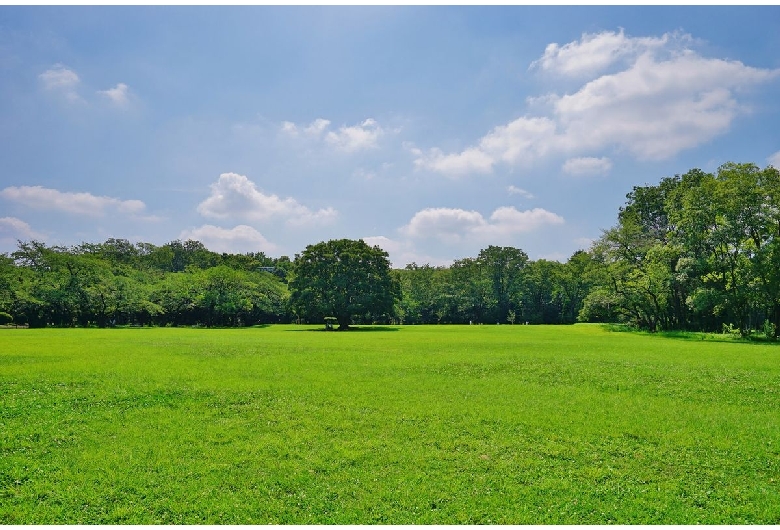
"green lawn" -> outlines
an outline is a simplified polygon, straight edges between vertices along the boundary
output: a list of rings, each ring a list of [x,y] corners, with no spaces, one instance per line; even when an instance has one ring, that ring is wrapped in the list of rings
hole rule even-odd
[[[503,326],[405,326],[327,333],[296,326],[237,329],[0,330],[0,524],[53,523],[397,523],[780,523],[780,347],[611,332],[594,325],[559,327]]]

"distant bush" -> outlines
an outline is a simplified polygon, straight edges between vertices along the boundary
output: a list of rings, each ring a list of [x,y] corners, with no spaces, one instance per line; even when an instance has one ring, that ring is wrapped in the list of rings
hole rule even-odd
[[[13,322],[13,316],[5,312],[0,312],[0,325],[5,325],[9,324]]]

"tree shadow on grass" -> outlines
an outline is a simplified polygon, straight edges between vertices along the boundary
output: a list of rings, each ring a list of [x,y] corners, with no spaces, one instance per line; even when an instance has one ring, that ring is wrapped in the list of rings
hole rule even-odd
[[[308,329],[296,329],[288,330],[286,331],[299,332],[318,332],[341,333],[348,332],[346,333],[359,332],[396,332],[400,330],[400,328],[388,326],[372,326],[351,326],[346,330],[342,330],[336,329],[332,330],[328,330],[324,328]]]
[[[701,341],[740,344],[759,344],[780,346],[779,342],[766,338],[762,336],[752,335],[748,337],[742,337],[726,333],[702,332],[678,330],[672,330],[653,332],[636,329],[638,328],[620,324],[605,324],[601,326],[607,331],[621,333],[633,333],[675,340],[692,341],[703,342]]]

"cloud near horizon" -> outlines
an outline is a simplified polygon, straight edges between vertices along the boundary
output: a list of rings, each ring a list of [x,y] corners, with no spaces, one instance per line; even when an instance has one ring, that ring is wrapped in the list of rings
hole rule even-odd
[[[278,246],[268,241],[261,233],[251,226],[241,225],[228,229],[207,224],[197,228],[182,231],[178,237],[182,240],[190,239],[200,241],[207,248],[212,251],[222,253],[236,253],[257,252],[272,253],[279,250]]]
[[[18,240],[40,240],[45,239],[45,235],[36,231],[27,223],[15,217],[2,217],[0,220],[0,241],[5,242],[14,242]]]
[[[434,239],[447,244],[457,244],[463,241],[475,239],[494,242],[506,241],[513,235],[530,232],[545,225],[562,225],[565,221],[561,216],[538,207],[531,210],[519,211],[513,207],[499,207],[486,219],[480,212],[453,208],[427,208],[415,213],[408,224],[399,229],[400,233],[412,239]]]
[[[471,146],[460,151],[446,154],[436,146],[427,150],[410,147],[416,167],[451,177],[492,173],[497,165],[526,166],[548,155],[562,155],[573,158],[586,152],[614,150],[627,152],[638,160],[662,160],[707,142],[728,131],[734,120],[746,111],[746,106],[736,98],[739,92],[779,77],[780,69],[771,70],[746,66],[742,62],[703,57],[692,48],[693,40],[689,35],[665,34],[660,37],[628,37],[622,31],[583,35],[581,40],[562,45],[550,44],[541,58],[531,64],[531,69],[569,77],[584,77],[587,81],[571,94],[547,94],[531,100],[535,107],[542,107],[543,116],[523,116],[493,129]]]

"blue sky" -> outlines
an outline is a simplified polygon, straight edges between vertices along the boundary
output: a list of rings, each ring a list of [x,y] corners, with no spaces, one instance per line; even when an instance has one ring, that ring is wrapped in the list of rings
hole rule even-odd
[[[492,245],[521,247],[532,258],[565,260],[615,223],[617,212],[631,188],[695,168],[712,171],[726,161],[780,165],[780,7],[245,7],[0,7],[0,252],[15,251],[17,239],[67,245],[118,238],[162,244],[175,239],[199,239],[211,250],[293,256],[309,244],[334,238],[362,238],[387,250],[397,268],[410,262],[446,264]]]

